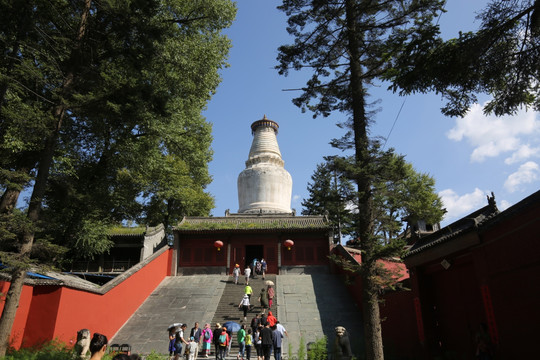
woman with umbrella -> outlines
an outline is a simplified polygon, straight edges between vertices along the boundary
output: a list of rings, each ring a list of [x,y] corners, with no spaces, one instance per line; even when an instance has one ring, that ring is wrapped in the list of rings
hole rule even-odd
[[[179,331],[179,327],[183,324],[179,323],[174,323],[169,326],[167,330],[168,330],[169,334],[169,348],[168,346],[169,353],[169,357],[172,357],[174,353],[175,349],[175,345],[176,339],[175,334]]]

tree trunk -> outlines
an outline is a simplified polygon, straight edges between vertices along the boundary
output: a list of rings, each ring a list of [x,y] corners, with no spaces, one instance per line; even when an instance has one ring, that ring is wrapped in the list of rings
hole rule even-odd
[[[5,305],[0,320],[0,357],[5,356],[9,343],[12,328],[19,303],[25,278],[26,271],[23,269],[19,269],[11,273],[11,283],[5,299]]]
[[[56,105],[53,111],[54,116],[57,120],[55,130],[48,139],[42,156],[39,162],[38,171],[31,198],[28,210],[27,217],[33,224],[37,224],[41,207],[43,197],[45,193],[53,158],[66,110],[66,107],[64,103]],[[8,347],[12,328],[18,306],[24,283],[26,272],[25,267],[14,267],[11,273],[12,278],[6,299],[5,306],[0,321],[0,358],[4,357]],[[81,41],[86,31],[88,17],[91,6],[91,0],[85,0],[85,8],[81,16],[81,20],[77,35],[77,40],[76,45],[73,51],[75,56],[79,55]],[[33,244],[35,234],[33,229],[26,229],[22,235],[22,244],[20,252],[20,262],[29,259]],[[70,69],[66,75],[62,90],[64,100],[68,98],[72,91],[72,87],[75,76],[73,69]]]
[[[49,138],[38,168],[38,172],[34,186],[28,210],[27,217],[34,225],[38,223],[42,200],[45,193],[48,179],[58,136],[58,132],[61,126],[65,112],[62,104],[56,108],[55,113],[58,119],[56,130],[53,135]],[[0,357],[5,356],[8,347],[12,328],[23,287],[27,268],[23,265],[12,268],[10,286],[6,298],[5,305],[0,320]],[[26,228],[22,236],[22,244],[18,260],[24,263],[29,260],[34,240],[34,228]]]
[[[19,189],[8,187],[0,199],[0,214],[3,213],[10,213],[16,205],[17,202],[21,191]]]
[[[361,171],[357,178],[358,198],[358,231],[362,253],[361,273],[363,290],[362,304],[366,351],[366,360],[384,360],[378,298],[378,288],[375,281],[376,260],[374,256],[374,242],[372,216],[373,211],[372,204],[371,181],[369,175]],[[366,112],[366,94],[362,80],[363,71],[360,62],[361,55],[359,51],[360,47],[360,40],[363,35],[356,25],[355,2],[351,0],[346,0],[346,21],[351,77],[350,87],[354,137],[356,166],[362,169],[368,169],[370,165],[370,159],[368,129],[368,120]]]

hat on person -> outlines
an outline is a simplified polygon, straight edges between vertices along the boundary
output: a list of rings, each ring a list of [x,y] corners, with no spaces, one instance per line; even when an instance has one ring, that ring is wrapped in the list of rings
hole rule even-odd
[[[235,264],[235,267],[239,267],[239,264]]]
[[[216,327],[219,327],[220,329],[221,325],[220,323],[216,323]]]
[[[190,336],[190,340],[194,340],[194,339],[193,335],[191,338]]]

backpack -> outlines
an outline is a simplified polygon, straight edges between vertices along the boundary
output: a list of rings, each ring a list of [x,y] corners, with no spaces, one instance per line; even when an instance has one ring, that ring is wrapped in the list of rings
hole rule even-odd
[[[254,317],[251,322],[251,328],[257,328],[260,323],[260,319],[256,317]]]
[[[205,333],[204,338],[207,340],[211,339],[210,338],[210,331],[206,330]]]
[[[219,337],[219,345],[224,347],[227,346],[227,335],[225,334],[221,334]]]

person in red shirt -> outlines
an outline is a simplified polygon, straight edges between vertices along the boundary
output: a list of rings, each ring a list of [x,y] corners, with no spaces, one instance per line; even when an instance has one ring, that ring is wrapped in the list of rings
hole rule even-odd
[[[269,311],[268,314],[267,319],[267,323],[268,323],[270,327],[272,327],[276,324],[277,320],[278,319],[274,316],[273,315],[271,311]]]

